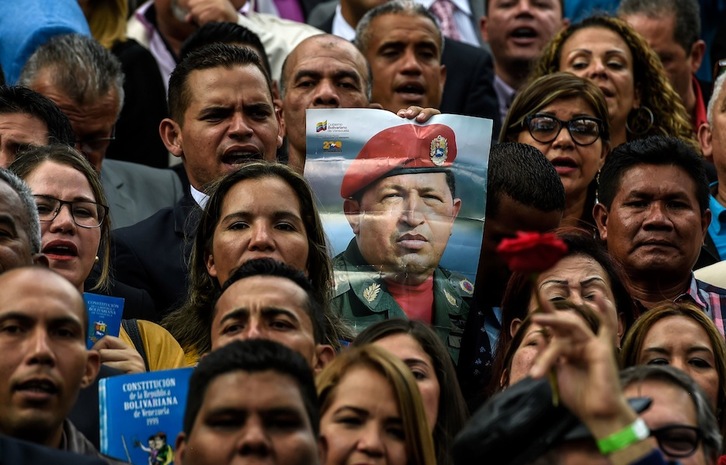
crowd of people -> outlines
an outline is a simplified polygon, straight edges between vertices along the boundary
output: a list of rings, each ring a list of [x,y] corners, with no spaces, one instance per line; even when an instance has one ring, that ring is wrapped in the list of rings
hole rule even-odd
[[[603,11],[585,13],[586,6],[570,0],[327,0],[147,0],[27,0],[0,4],[0,289],[0,463],[124,464],[99,452],[99,379],[194,366],[179,437],[149,436],[149,465],[271,462],[279,465],[648,464],[725,465],[726,422],[726,107],[725,3],[690,0],[624,0],[602,3]],[[306,178],[306,109],[371,108],[396,113],[402,123],[369,137],[344,171],[340,191],[343,214],[354,235],[343,251],[333,256],[314,192]],[[486,168],[485,216],[475,280],[440,265],[465,195],[452,167],[467,135],[440,123],[440,113],[491,119],[491,143],[478,156]],[[540,270],[510,268],[497,246],[521,232],[544,234],[567,250]],[[125,299],[119,336],[106,335],[87,348],[89,321],[84,291]],[[165,452],[152,454],[158,439]]]

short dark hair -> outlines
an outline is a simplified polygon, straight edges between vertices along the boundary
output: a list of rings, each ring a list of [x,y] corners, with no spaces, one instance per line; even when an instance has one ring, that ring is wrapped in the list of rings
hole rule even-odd
[[[709,188],[702,156],[691,146],[679,138],[662,136],[652,136],[647,138],[634,140],[616,147],[607,157],[600,173],[599,180],[599,201],[609,210],[620,186],[620,182],[625,172],[636,166],[643,165],[671,165],[680,168],[693,180],[696,189],[694,193],[698,201],[702,214],[709,206]]]
[[[29,115],[40,120],[48,127],[48,144],[57,143],[73,146],[75,142],[75,136],[70,122],[68,118],[53,101],[41,94],[23,86],[0,86],[0,114],[6,114],[17,113]]]
[[[497,215],[501,198],[505,195],[522,204],[546,212],[565,210],[565,192],[561,181],[554,167],[538,149],[530,145],[514,142],[503,142],[492,146],[489,157],[486,211],[486,217],[493,217]]]
[[[306,310],[312,324],[315,342],[317,344],[323,343],[325,336],[325,317],[321,303],[316,300],[311,282],[302,271],[270,258],[261,258],[257,259],[249,260],[234,270],[222,286],[221,293],[224,293],[231,285],[240,280],[251,277],[258,276],[263,276],[278,277],[290,280],[304,291],[307,295],[306,302]],[[216,303],[212,317],[213,319],[216,314]]]
[[[179,63],[171,74],[169,81],[168,100],[171,117],[179,124],[183,124],[183,118],[190,101],[190,90],[187,86],[188,78],[193,71],[211,69],[219,67],[230,68],[237,66],[256,66],[264,76],[267,83],[267,90],[272,99],[272,91],[270,75],[265,69],[257,53],[247,48],[224,44],[213,43],[192,51]]]
[[[252,373],[270,371],[287,376],[296,382],[315,436],[319,434],[319,413],[318,398],[311,368],[300,354],[277,342],[261,339],[242,340],[234,341],[206,355],[195,368],[190,380],[188,397],[184,415],[183,430],[186,435],[190,435],[196,418],[203,403],[208,387],[218,376],[237,371]]]
[[[390,0],[375,7],[367,11],[357,24],[354,42],[356,46],[364,55],[369,45],[371,30],[371,23],[377,17],[389,14],[393,14],[414,16],[419,16],[430,20],[434,25],[438,34],[438,39],[440,47],[440,55],[436,58],[440,61],[444,46],[444,37],[439,25],[437,18],[424,6],[411,0]]]
[[[700,39],[701,33],[700,6],[698,0],[622,0],[618,8],[617,12],[620,17],[631,15],[640,14],[644,15],[652,19],[657,19],[667,15],[674,15],[674,26],[673,37],[676,42],[689,54],[694,43]]]
[[[247,28],[236,23],[228,22],[211,22],[203,25],[184,41],[180,50],[179,56],[180,60],[185,59],[191,52],[200,48],[214,43],[223,44],[248,46],[254,49],[258,54],[263,65],[267,71],[268,75],[272,75],[271,68],[267,54],[259,36]]]

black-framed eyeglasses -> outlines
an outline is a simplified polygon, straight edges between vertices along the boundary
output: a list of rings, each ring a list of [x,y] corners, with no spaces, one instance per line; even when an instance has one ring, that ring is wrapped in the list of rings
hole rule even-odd
[[[691,456],[697,449],[702,438],[702,433],[700,429],[694,426],[680,425],[669,425],[663,427],[650,430],[651,436],[655,437],[661,451],[669,456],[677,458],[683,458]]]
[[[83,228],[96,228],[101,226],[108,213],[108,207],[99,203],[88,201],[64,201],[51,196],[43,195],[34,195],[40,222],[52,222],[58,215],[63,205],[68,205],[73,220],[76,225]]]
[[[115,131],[116,129],[114,124],[110,136],[106,137],[93,138],[85,139],[77,139],[75,142],[77,148],[83,153],[93,153],[98,152],[105,151],[108,146],[110,142],[115,140]]]
[[[573,118],[568,121],[563,121],[553,116],[544,114],[534,114],[526,117],[524,123],[533,139],[541,143],[549,143],[555,140],[558,136],[562,128],[566,127],[574,143],[581,146],[587,146],[593,144],[600,136],[602,128],[602,121],[598,118],[582,116]]]

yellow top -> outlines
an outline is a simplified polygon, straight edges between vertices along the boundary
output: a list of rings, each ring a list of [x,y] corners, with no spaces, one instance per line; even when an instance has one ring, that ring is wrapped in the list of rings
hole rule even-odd
[[[161,326],[150,321],[142,320],[137,320],[139,330],[146,354],[150,370],[153,371],[171,369],[192,366],[186,361],[184,352],[179,344],[169,332]],[[133,348],[134,343],[122,326],[119,337]]]

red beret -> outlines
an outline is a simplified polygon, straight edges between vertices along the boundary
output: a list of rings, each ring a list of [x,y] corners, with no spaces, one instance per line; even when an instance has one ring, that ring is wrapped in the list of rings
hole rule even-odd
[[[413,124],[402,124],[382,131],[374,135],[362,148],[345,173],[341,187],[341,197],[349,198],[369,185],[382,178],[399,174],[415,172],[432,172],[443,171],[452,165],[457,153],[455,134],[450,127],[440,124],[432,124],[424,126]]]

